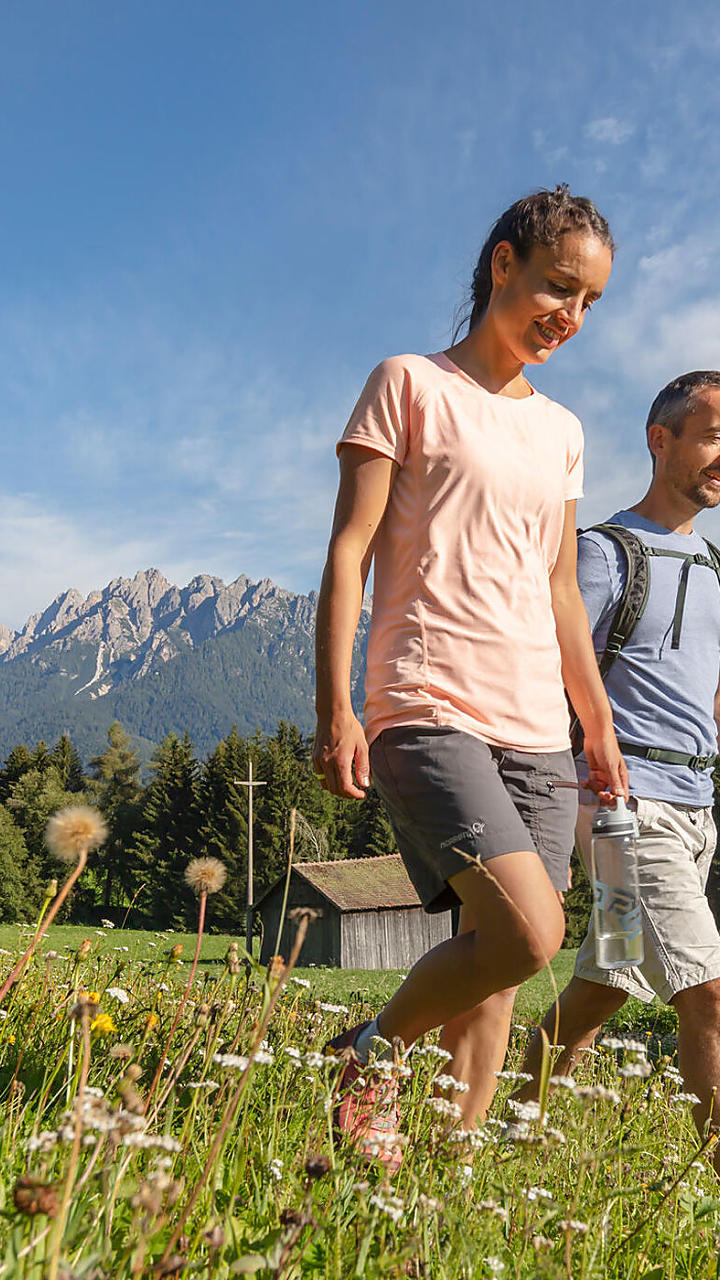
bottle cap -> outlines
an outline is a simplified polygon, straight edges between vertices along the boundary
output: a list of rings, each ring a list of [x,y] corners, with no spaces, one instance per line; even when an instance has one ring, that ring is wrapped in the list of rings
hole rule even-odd
[[[602,805],[598,807],[592,823],[592,835],[621,836],[629,835],[637,837],[637,825],[634,813],[629,809],[623,796],[617,796],[616,801],[616,807],[612,808]]]

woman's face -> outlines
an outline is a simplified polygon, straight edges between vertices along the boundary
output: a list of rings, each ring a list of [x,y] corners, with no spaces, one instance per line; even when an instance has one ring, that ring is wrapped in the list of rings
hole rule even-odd
[[[493,290],[488,312],[509,352],[523,364],[540,364],[546,362],[551,353],[580,330],[589,309],[600,297],[610,274],[612,258],[609,248],[591,232],[570,231],[561,235],[553,246],[535,246],[527,260],[521,260],[508,242],[498,243],[492,257]]]

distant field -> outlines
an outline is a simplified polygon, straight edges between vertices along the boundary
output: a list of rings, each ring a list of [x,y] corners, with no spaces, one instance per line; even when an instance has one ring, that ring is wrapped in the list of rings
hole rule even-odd
[[[93,961],[116,953],[119,964],[126,960],[139,960],[162,967],[167,952],[178,943],[183,945],[182,961],[188,964],[194,955],[195,935],[133,930],[102,930],[84,926],[52,926],[43,942],[41,950],[54,950],[61,953],[75,950],[86,937],[91,941],[93,949],[87,962],[86,979],[90,986]],[[345,1004],[361,1001],[374,1009],[379,1008],[398,987],[402,974],[393,970],[344,970],[312,967],[298,969],[295,975],[311,983],[312,991],[321,1000]],[[615,1026],[642,1028],[663,1035],[674,1030],[675,1016],[671,1010],[657,1004],[646,1006],[635,1000],[629,1000],[621,1013],[611,1022]],[[516,1005],[515,1019],[522,1023],[537,1023],[553,999],[553,986],[548,972],[542,972],[521,986]],[[200,973],[217,976],[230,942],[234,940],[244,944],[242,935],[205,935],[202,945]],[[0,949],[16,954],[19,947],[23,949],[32,932],[30,926],[0,925]],[[552,967],[558,990],[562,991],[572,974],[576,950],[563,949],[554,960]],[[169,971],[182,981],[183,965]]]

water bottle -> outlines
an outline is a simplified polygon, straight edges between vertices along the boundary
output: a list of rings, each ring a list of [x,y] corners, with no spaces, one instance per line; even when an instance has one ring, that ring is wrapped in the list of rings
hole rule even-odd
[[[616,808],[599,807],[592,824],[591,865],[596,956],[598,968],[610,970],[641,964],[644,956],[636,842],[637,830],[635,817],[622,797],[617,797]]]

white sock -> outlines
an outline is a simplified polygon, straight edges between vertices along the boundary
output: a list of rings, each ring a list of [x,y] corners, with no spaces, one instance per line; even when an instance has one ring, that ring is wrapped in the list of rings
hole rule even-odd
[[[374,1018],[358,1035],[353,1046],[356,1054],[362,1063],[367,1063],[371,1052],[377,1060],[392,1059],[392,1046],[382,1035],[378,1027],[377,1018]]]

